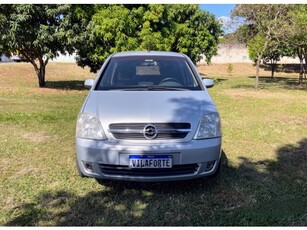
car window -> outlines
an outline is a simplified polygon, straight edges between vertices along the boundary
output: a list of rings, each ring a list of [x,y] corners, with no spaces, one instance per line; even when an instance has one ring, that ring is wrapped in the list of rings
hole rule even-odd
[[[199,85],[190,67],[185,58],[160,56],[132,56],[128,57],[113,57],[100,77],[95,90],[128,89],[143,89],[149,87],[159,89],[167,88],[171,90],[175,88],[179,89],[200,90]]]

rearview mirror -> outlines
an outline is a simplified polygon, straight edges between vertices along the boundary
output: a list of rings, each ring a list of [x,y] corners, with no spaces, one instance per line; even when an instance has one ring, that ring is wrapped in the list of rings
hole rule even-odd
[[[94,79],[89,79],[85,80],[84,87],[85,85],[85,88],[91,89],[94,83]]]
[[[210,88],[214,86],[214,81],[211,79],[203,79],[203,84],[207,87],[205,88]]]

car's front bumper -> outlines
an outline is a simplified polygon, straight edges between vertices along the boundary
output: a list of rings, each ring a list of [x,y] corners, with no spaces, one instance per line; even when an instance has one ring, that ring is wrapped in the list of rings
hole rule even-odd
[[[221,155],[221,138],[217,138],[201,140],[192,140],[188,142],[178,143],[151,144],[119,143],[114,143],[107,141],[101,141],[76,138],[76,143],[77,161],[81,171],[85,176],[104,179],[108,179],[134,181],[145,181],[149,182],[160,181],[183,180],[206,176],[210,175],[216,172]],[[148,171],[139,169],[133,171],[129,167],[129,155],[168,155],[172,156],[173,169],[161,170],[163,169],[156,169]],[[91,170],[85,167],[90,165]]]

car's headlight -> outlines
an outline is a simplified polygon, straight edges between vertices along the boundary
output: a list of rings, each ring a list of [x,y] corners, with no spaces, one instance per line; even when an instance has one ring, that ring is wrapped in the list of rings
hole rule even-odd
[[[209,113],[211,114],[204,115],[201,119],[196,133],[194,137],[194,139],[202,139],[220,137],[221,135],[221,125],[220,118],[218,114],[219,113]]]
[[[99,119],[97,116],[90,114],[84,113],[80,113],[77,120],[76,131],[76,136],[80,138],[95,139],[100,139],[98,140],[106,139],[106,137]]]

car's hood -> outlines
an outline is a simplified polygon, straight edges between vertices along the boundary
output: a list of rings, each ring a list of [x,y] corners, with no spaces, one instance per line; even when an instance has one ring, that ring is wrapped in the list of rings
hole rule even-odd
[[[187,122],[191,124],[191,128],[195,130],[202,115],[212,112],[217,112],[215,105],[207,92],[203,91],[91,91],[84,106],[83,111],[84,112],[98,115],[105,131],[108,129],[109,124],[114,123],[140,123]]]

